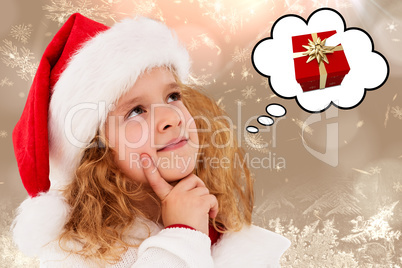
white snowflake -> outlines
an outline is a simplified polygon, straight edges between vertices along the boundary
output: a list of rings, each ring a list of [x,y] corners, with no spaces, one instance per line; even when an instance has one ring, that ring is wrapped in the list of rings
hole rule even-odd
[[[253,74],[251,73],[251,69],[244,65],[242,66],[241,77],[242,77],[241,80],[245,79],[247,82],[248,77],[251,76],[249,77],[253,78]]]
[[[397,31],[397,27],[398,25],[394,23],[396,22],[391,22],[393,23],[388,23],[388,26],[385,28],[390,32]]]
[[[234,50],[234,55],[233,53],[232,60],[235,62],[242,62],[247,61],[250,57],[250,53],[249,49],[240,49],[240,48],[236,46]]]
[[[267,153],[268,151],[268,143],[264,141],[260,133],[256,133],[250,134],[252,133],[245,132],[245,134],[244,136],[247,148],[250,149],[258,151],[262,153]]]
[[[402,108],[398,107],[400,106],[394,106],[396,107],[392,107],[391,112],[395,118],[401,119],[402,121]]]
[[[372,167],[369,169],[369,173],[372,175],[376,174],[380,174],[382,169],[380,167],[376,166],[377,167]]]
[[[232,33],[234,34],[237,30],[239,26],[238,26],[240,19],[240,18],[236,10],[232,8],[230,12],[226,17],[227,23],[230,29],[230,33]]]
[[[188,47],[189,50],[192,51],[198,49],[199,45],[200,47],[200,43],[197,39],[193,38],[192,39],[189,46]]]
[[[151,14],[157,6],[155,0],[143,0],[139,1],[134,1],[135,5],[135,6],[134,10],[136,14],[147,15]]]
[[[397,192],[402,192],[402,184],[400,184],[399,180],[398,182],[394,182],[393,185],[393,189]]]
[[[103,2],[110,5],[116,4],[121,2],[123,0],[102,0],[102,2]]]
[[[11,36],[24,44],[28,43],[28,39],[29,39],[32,32],[32,26],[31,24],[27,25],[22,24],[20,25],[12,26],[10,33]]]
[[[213,74],[209,74],[197,76],[193,74],[189,76],[189,78],[190,82],[196,85],[203,86],[205,86],[211,84],[211,81],[209,80],[212,75]]]
[[[308,125],[305,126],[303,121],[300,121],[302,120],[296,118],[292,118],[292,121],[295,122],[295,123],[302,131],[307,133],[311,135],[313,134],[313,129]]]
[[[337,2],[337,6],[340,8],[348,8],[352,7],[352,2],[351,4],[349,0],[343,0],[345,1],[338,0]]]
[[[244,99],[250,99],[254,96],[256,95],[256,89],[252,86],[247,86],[246,88],[241,91],[243,96],[246,98]]]
[[[265,89],[269,88],[269,83],[268,78],[264,77],[260,78],[262,79],[262,83],[260,85],[264,86]]]
[[[8,66],[12,68],[18,67],[17,73],[22,79],[26,80],[33,79],[38,65],[38,63],[33,63],[32,60],[34,60],[33,54],[28,48],[22,47],[19,52],[16,46],[13,45],[11,41],[7,40],[3,40],[5,45],[0,47],[0,51],[3,56],[1,59]]]
[[[231,88],[233,89],[229,89],[224,92],[226,95],[226,93],[230,93],[237,90],[235,89],[237,88]]]
[[[12,86],[14,83],[11,81],[6,77],[4,78],[0,81],[0,85],[1,87],[8,86]]]
[[[326,6],[326,2],[325,4],[324,1],[316,0],[312,0],[313,4],[312,5],[313,9],[316,9],[321,8],[325,6]]]
[[[298,4],[293,4],[293,5],[289,7],[289,9],[290,11],[298,13],[299,15],[303,14],[306,9],[304,5]]]
[[[114,20],[114,14],[110,14],[110,6],[106,5],[93,5],[91,0],[80,0],[73,4],[71,1],[63,0],[51,0],[51,4],[43,6],[43,10],[47,10],[50,14],[44,16],[49,19],[56,22],[61,26],[73,13],[81,13],[82,15],[94,20],[102,23],[108,19]]]
[[[0,138],[6,138],[8,135],[6,131],[2,130],[0,132]]]
[[[245,106],[245,102],[239,99],[236,99],[234,102],[236,105]]]

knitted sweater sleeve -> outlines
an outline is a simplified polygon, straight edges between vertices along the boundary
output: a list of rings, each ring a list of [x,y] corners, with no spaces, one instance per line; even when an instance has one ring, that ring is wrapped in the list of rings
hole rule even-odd
[[[213,262],[211,254],[211,243],[209,237],[201,232],[185,228],[171,228],[164,229],[157,234],[144,240],[138,248],[131,248],[122,256],[122,260],[118,263],[113,265],[100,265],[103,267],[126,268],[125,267],[139,268],[158,267],[207,267],[213,267]],[[94,263],[76,254],[71,254],[62,250],[58,245],[57,240],[44,248],[40,257],[41,263],[41,267],[49,267],[53,268],[66,267],[100,267],[98,263]]]

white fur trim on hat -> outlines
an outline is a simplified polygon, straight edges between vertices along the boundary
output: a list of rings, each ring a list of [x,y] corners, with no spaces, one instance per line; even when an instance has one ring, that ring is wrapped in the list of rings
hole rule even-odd
[[[89,40],[73,57],[55,85],[51,98],[49,112],[49,144],[51,189],[59,189],[71,182],[75,170],[81,160],[83,148],[93,139],[98,129],[102,127],[106,119],[110,106],[132,87],[137,79],[143,72],[152,68],[165,66],[174,69],[181,80],[186,82],[190,67],[190,60],[187,50],[179,42],[175,34],[165,24],[146,18],[126,19]]]
[[[14,241],[22,252],[28,256],[39,256],[41,249],[49,243],[57,239],[61,233],[69,215],[70,209],[62,196],[57,191],[48,191],[50,192],[40,194],[36,197],[32,198],[28,198],[23,202],[22,202],[17,211],[17,216],[12,224],[13,238]]]

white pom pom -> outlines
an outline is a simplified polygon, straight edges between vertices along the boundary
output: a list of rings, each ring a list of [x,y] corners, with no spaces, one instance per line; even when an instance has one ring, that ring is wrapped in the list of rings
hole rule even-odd
[[[70,209],[63,196],[59,193],[55,191],[50,191],[46,193],[42,193],[36,197],[32,198],[29,198],[22,202],[17,211],[17,215],[12,225],[13,237],[14,241],[22,252],[28,256],[39,256],[43,246],[57,239],[61,233],[69,215]]]

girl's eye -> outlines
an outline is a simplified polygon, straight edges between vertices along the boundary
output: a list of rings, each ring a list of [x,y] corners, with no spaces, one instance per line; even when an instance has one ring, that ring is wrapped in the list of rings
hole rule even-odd
[[[142,107],[140,106],[136,106],[136,107],[132,109],[130,113],[128,114],[127,119],[128,119],[132,117],[138,115],[136,114],[140,114],[144,111]]]
[[[181,93],[179,92],[172,92],[174,93],[170,94],[169,98],[173,98],[174,100],[172,101],[176,101],[181,100]]]

